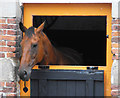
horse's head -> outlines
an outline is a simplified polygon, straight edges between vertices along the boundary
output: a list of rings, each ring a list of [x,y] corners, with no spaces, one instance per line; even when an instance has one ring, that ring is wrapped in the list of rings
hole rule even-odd
[[[18,72],[18,74],[23,81],[28,81],[30,77],[31,71],[31,70],[34,66],[37,63],[41,61],[44,55],[43,41],[42,41],[44,36],[43,32],[42,32],[44,28],[44,23],[43,23],[37,28],[31,27],[27,29],[22,23],[18,24],[20,25],[20,28],[22,32],[25,32],[25,35],[22,40],[20,44],[21,44],[21,49],[22,53],[21,51],[22,55],[21,53],[20,66]],[[39,53],[37,52],[40,51]]]

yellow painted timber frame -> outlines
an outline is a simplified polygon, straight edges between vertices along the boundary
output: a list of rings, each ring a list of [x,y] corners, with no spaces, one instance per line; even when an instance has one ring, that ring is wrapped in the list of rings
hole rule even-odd
[[[103,3],[105,4],[99,3],[100,4],[94,3],[88,3],[90,4],[84,3],[59,3],[54,4],[50,3],[41,4],[25,3],[24,5],[23,3],[24,9],[24,24],[27,28],[28,27],[32,26],[32,23],[33,15],[37,15],[42,16],[42,15],[51,16],[107,16],[106,32],[109,37],[107,40],[106,61],[106,66],[102,66],[97,68],[100,70],[104,70],[104,95],[107,96],[111,96],[111,70],[112,62],[111,45],[111,32],[112,32],[111,28],[111,24],[112,18],[111,13],[112,5],[109,3]],[[50,69],[70,69],[75,70],[86,70],[86,67],[84,66],[50,66]],[[30,96],[30,81],[29,81],[26,83],[28,88],[29,89],[27,93],[25,93],[23,92],[23,88],[24,86],[23,81],[20,81],[20,88],[21,92],[20,95],[23,96]],[[37,68],[37,66],[36,66],[33,68]]]

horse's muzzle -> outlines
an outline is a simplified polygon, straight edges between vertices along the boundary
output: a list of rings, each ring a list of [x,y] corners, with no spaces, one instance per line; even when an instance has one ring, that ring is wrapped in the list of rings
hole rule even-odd
[[[30,77],[31,71],[23,69],[23,70],[18,71],[18,74],[21,80],[26,81],[28,81]]]

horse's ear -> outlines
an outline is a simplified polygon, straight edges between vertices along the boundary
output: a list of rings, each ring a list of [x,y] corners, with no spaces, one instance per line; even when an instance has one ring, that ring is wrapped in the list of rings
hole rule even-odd
[[[19,25],[21,31],[24,32],[28,29],[22,24],[24,23],[20,22]]]
[[[36,32],[39,33],[42,31],[43,31],[45,25],[45,21],[38,27]]]

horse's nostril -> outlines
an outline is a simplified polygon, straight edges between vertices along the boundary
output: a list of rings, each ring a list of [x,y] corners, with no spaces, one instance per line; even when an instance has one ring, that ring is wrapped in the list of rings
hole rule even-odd
[[[28,72],[24,71],[24,75],[27,75],[27,73]]]

